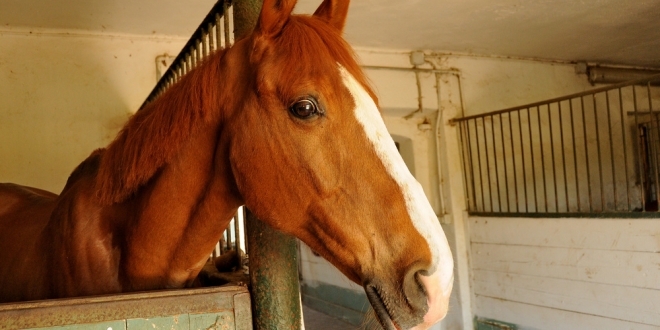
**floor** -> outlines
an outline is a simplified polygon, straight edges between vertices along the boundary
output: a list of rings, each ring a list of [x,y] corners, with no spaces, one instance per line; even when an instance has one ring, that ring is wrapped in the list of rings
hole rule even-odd
[[[343,321],[327,315],[322,313],[303,305],[303,315],[305,327],[305,330],[357,330],[362,328]]]

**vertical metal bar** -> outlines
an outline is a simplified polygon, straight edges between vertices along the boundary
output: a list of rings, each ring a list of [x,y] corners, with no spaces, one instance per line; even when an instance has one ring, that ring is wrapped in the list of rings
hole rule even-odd
[[[640,193],[642,208],[642,212],[646,212],[645,187],[645,179],[644,175],[645,175],[644,171],[642,167],[642,161],[641,148],[639,128],[638,115],[638,110],[636,90],[635,85],[632,86],[633,96],[634,109],[635,125],[636,139],[638,146],[637,150],[638,158],[638,162],[640,184],[641,188]]]
[[[522,180],[524,192],[525,208],[525,212],[529,214],[529,206],[527,188],[527,180],[526,173],[525,158],[523,137],[522,130],[521,118],[522,110],[518,110],[518,122],[519,132],[521,151],[521,156],[523,175],[523,180]],[[528,120],[529,122],[529,117]]]
[[[494,133],[495,128],[494,119],[495,117],[491,115],[491,134],[492,138],[493,156],[493,161],[495,165],[495,185],[497,194],[498,204],[498,208],[499,212],[502,212],[502,207],[500,187],[499,179],[499,175],[497,151],[497,146],[495,136],[495,131]]]
[[[464,127],[466,122],[464,121],[459,122],[460,146],[462,155],[461,156],[461,161],[463,173],[465,190],[464,193],[464,197],[468,202],[467,204],[468,210],[472,210],[470,203],[473,202],[469,197],[470,194],[469,189],[468,182],[467,178],[468,174],[466,167],[466,149],[464,139],[465,130]]]
[[[563,113],[561,105],[561,101],[557,103],[558,105],[559,120],[560,128],[560,134],[561,142],[562,158],[563,176],[564,180],[565,194],[566,212],[569,212],[569,207],[568,188],[567,179],[566,160],[565,147],[563,123]]]
[[[302,308],[300,302],[300,286],[298,276],[297,250],[295,238],[286,234],[276,231],[256,218],[251,212],[247,211],[248,244],[250,248],[249,266],[250,272],[251,294],[253,306],[253,314],[255,330],[303,329]]]
[[[249,18],[242,14],[240,9],[244,7],[246,3],[251,3],[256,1],[254,0],[247,0],[249,1],[244,1],[239,5],[234,7],[234,28],[236,36],[240,36],[245,33],[251,30],[256,24],[256,20],[258,16],[254,18],[254,25],[250,25],[253,26],[247,30],[241,30],[247,27],[246,24]],[[231,33],[230,35],[229,13],[229,0],[224,0],[223,6],[224,18],[225,48],[229,48],[232,46],[230,41]],[[255,9],[254,5],[250,4],[250,10]],[[239,11],[239,16],[237,16],[236,10],[240,10]],[[261,7],[261,4],[258,4],[259,8]],[[248,24],[252,24],[250,21]]]
[[[543,138],[541,120],[540,106],[537,106],[537,120],[539,132],[539,139],[541,158],[541,164],[543,183],[543,191],[545,206],[545,212],[548,213],[547,185],[546,179],[544,155]]]
[[[482,162],[481,161],[481,156],[479,138],[478,130],[477,125],[477,118],[474,119],[475,132],[477,151],[477,159],[479,167],[480,187],[482,203],[482,211],[486,212],[485,201],[485,196],[484,198],[485,193],[483,185],[483,172],[481,166]],[[483,116],[482,118],[482,123],[483,121]]]
[[[550,140],[551,154],[552,166],[554,187],[555,203],[555,213],[559,213],[558,196],[557,186],[556,169],[555,155],[554,144],[554,133],[552,123],[552,117],[550,109],[551,105],[549,102],[547,106],[548,121],[549,125]]]
[[[233,221],[233,218],[230,222],[229,226],[226,229],[227,236],[226,243],[226,249],[229,250],[227,251],[232,250],[232,245],[234,235],[232,230],[231,221]]]
[[[602,164],[601,151],[601,147],[599,129],[599,124],[598,120],[597,109],[596,94],[592,94],[592,98],[594,115],[595,126],[596,136],[596,146],[598,158],[598,165],[600,184],[601,206],[601,212],[603,212],[605,207],[604,194]]]
[[[531,160],[531,166],[533,182],[534,192],[535,213],[539,213],[538,204],[537,192],[536,175],[535,170],[536,168],[534,164],[535,163],[534,158],[534,151],[532,135],[531,120],[531,115],[530,108],[527,108],[528,122],[529,138],[530,142]]]
[[[515,153],[514,144],[514,140],[512,126],[512,121],[511,119],[513,112],[509,112],[508,115],[509,121],[510,141],[513,167],[514,187],[515,197],[516,209],[516,213],[520,213],[519,200],[518,188],[517,179],[517,167]]]
[[[506,149],[503,130],[503,124],[502,115],[500,112],[499,117],[502,146],[503,159],[504,167],[505,192],[505,193],[507,209],[507,212],[511,212],[510,201],[509,189],[508,184],[508,169],[507,164]]]
[[[215,38],[213,36],[215,29],[215,27],[213,23],[209,22],[207,26],[208,36],[209,49],[211,53],[215,52],[217,50],[217,46],[214,41],[215,41]]]
[[[207,40],[208,36],[206,32],[202,28],[200,37],[201,41],[201,58],[204,59],[208,56],[207,46],[208,44]]]
[[[609,96],[609,91],[605,91],[607,108],[608,126],[609,137],[610,151],[610,156],[612,171],[612,180],[614,199],[613,198],[614,204],[614,211],[616,212],[618,209],[618,204],[617,187],[616,176],[614,155],[613,140],[612,128],[611,119],[611,110]]]
[[[238,212],[234,217],[234,240],[236,248],[235,250],[237,254],[238,263],[237,265],[238,269],[240,269],[242,265],[242,261],[243,257],[241,248],[242,234],[241,229],[240,231],[240,226]]]
[[[580,96],[581,104],[582,116],[583,130],[583,134],[585,150],[586,167],[587,173],[587,182],[589,202],[589,208],[590,212],[593,212],[593,207],[591,189],[591,182],[589,161],[588,146],[588,142],[586,124],[586,120],[584,104],[584,96]]]
[[[573,105],[573,99],[569,99],[569,110],[571,118],[571,130],[573,150],[574,170],[574,175],[576,187],[577,211],[577,212],[581,212],[581,201],[580,203],[581,196],[579,186],[578,166],[577,155],[577,148],[575,134],[574,116]]]
[[[218,46],[217,45],[218,49],[220,49],[225,48],[223,44],[222,43],[222,17],[221,15],[216,13],[215,16],[215,42]],[[226,12],[221,13],[226,16],[228,16]]]
[[[250,257],[249,262],[251,290],[254,324],[256,330],[271,330],[282,329],[295,330],[304,329],[301,303],[297,256],[297,247],[295,238],[274,230],[262,222],[246,209],[246,227]],[[237,40],[251,31],[255,26],[261,10],[262,0],[234,0],[233,5],[235,35]],[[225,0],[224,7],[227,48],[229,48],[228,4]]]
[[[494,212],[493,194],[492,189],[492,183],[490,173],[490,166],[488,150],[488,145],[486,132],[485,128],[486,124],[485,121],[485,117],[482,117],[482,130],[484,138],[484,149],[485,153],[486,165],[488,183],[490,202],[490,212]],[[492,122],[492,117],[491,120]]]
[[[473,154],[471,136],[469,126],[469,122],[474,120],[470,120],[466,122],[466,131],[467,141],[469,153],[468,152],[470,166],[472,194],[472,198],[474,206],[474,210],[478,210],[476,197],[474,167],[472,155]],[[482,195],[482,206],[483,204],[483,193]],[[476,131],[476,122],[475,124],[475,133]]]
[[[658,161],[657,157],[658,153],[657,145],[654,144],[653,153],[656,157],[655,163],[655,167],[652,169],[655,174],[655,190],[657,206],[660,212],[660,197],[659,188]],[[649,126],[652,131],[653,115],[653,107],[651,89],[651,80],[647,84],[647,94],[649,106],[650,122]],[[658,118],[656,115],[656,132],[660,131],[660,127],[657,126]],[[651,137],[651,134],[648,134],[653,142],[656,138]],[[649,155],[650,158],[653,155]]]
[[[631,211],[631,205],[632,203],[630,193],[630,189],[628,169],[628,158],[626,137],[627,133],[625,122],[623,102],[622,99],[622,89],[618,87],[619,100],[620,114],[621,128],[623,140],[624,165],[625,170],[624,174],[625,178],[626,189],[627,207],[627,211]]]

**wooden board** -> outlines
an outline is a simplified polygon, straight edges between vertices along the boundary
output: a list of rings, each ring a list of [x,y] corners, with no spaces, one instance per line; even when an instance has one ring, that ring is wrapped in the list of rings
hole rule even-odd
[[[223,287],[182,290],[173,290],[67,299],[61,299],[11,304],[0,304],[0,330],[9,329],[98,329],[105,330],[174,329],[181,330],[204,329],[233,329],[241,330],[252,329],[252,324],[249,294],[244,286],[227,286]]]
[[[524,328],[545,329],[643,329],[660,327],[660,219],[553,219],[469,217],[471,246],[470,262],[476,315],[512,323]]]

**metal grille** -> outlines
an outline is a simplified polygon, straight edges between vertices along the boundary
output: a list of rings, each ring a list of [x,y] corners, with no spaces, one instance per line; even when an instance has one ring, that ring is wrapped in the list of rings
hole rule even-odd
[[[660,104],[660,88],[652,86],[660,82],[660,74],[646,78],[545,101],[453,120],[460,128],[465,186],[468,209],[472,214],[540,214],[544,215],[643,214],[657,216],[659,176],[660,112],[656,110]]]
[[[202,60],[216,50],[226,48],[231,46],[232,37],[231,28],[231,15],[228,14],[231,9],[229,0],[220,0],[214,6],[204,19],[168,69],[159,80],[157,84],[140,108],[154,100],[182,77],[197,66]]]

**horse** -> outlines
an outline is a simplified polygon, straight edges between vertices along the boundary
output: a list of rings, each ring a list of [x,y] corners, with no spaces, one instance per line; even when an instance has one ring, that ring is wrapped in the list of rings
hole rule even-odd
[[[0,301],[7,302],[190,287],[239,206],[246,205],[257,217],[275,229],[296,236],[338,268],[346,276],[363,287],[384,329],[426,329],[446,316],[453,279],[453,259],[443,230],[418,181],[410,174],[384,124],[374,92],[342,34],[348,12],[349,0],[324,0],[312,15],[291,15],[297,0],[265,0],[254,31],[229,48],[218,50],[152,102],[132,116],[108,147],[96,150],[72,171],[60,195],[14,184],[0,184]]]

